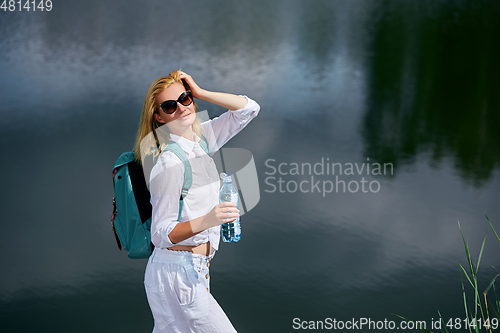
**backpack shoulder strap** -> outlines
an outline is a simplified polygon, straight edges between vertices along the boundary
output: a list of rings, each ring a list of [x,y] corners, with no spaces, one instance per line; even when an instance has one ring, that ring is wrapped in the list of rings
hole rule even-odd
[[[203,150],[204,150],[206,154],[210,156],[208,149],[208,144],[206,139],[204,135],[202,133],[201,135],[201,141],[200,145]]]
[[[164,149],[174,153],[181,161],[184,165],[185,169],[184,175],[184,179],[181,196],[182,199],[187,195],[188,191],[192,184],[192,171],[191,166],[185,153],[179,145],[175,142],[171,140]]]
[[[172,152],[181,160],[184,165],[185,169],[184,176],[184,180],[180,200],[178,218],[179,222],[183,206],[183,200],[187,195],[190,188],[192,184],[192,171],[190,163],[185,153],[179,145],[175,141],[170,141],[164,149]],[[201,141],[200,145],[207,155],[211,156],[208,151],[208,143],[204,135],[202,133],[201,137]]]
[[[174,153],[183,163],[185,168],[183,185],[180,200],[178,218],[179,222],[183,206],[183,200],[187,195],[190,188],[192,184],[192,171],[191,166],[185,153],[179,145],[175,141],[171,141],[166,145],[165,149]]]
[[[122,153],[115,163],[113,169],[115,169],[128,163],[134,160],[135,156],[133,151],[129,151],[131,152],[126,152]]]

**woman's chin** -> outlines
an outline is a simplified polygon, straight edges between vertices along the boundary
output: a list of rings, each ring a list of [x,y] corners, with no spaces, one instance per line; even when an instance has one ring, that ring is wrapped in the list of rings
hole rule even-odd
[[[181,127],[184,128],[192,125],[194,122],[196,115],[192,113],[187,116],[180,118],[178,118],[171,123],[177,127]]]

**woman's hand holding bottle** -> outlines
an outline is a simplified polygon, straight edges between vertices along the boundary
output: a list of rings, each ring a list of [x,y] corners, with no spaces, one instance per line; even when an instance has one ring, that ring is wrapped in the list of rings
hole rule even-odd
[[[215,205],[213,209],[208,213],[202,221],[203,228],[207,229],[221,224],[235,221],[239,214],[236,203],[230,202],[222,202],[222,203]]]
[[[206,215],[184,222],[178,223],[176,227],[170,232],[169,237],[172,243],[175,244],[193,236],[207,229],[226,223],[235,221],[239,214],[236,204],[232,202],[222,202],[222,203],[215,205],[211,211]]]

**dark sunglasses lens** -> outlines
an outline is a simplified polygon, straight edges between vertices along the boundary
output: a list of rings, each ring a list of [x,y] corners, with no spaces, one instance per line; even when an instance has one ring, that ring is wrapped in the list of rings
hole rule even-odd
[[[161,108],[165,113],[170,114],[174,113],[176,111],[177,103],[174,101],[169,100],[164,102],[160,105],[161,107]]]
[[[186,106],[190,105],[193,102],[191,94],[189,91],[187,91],[180,95],[178,102],[179,101],[182,105]]]

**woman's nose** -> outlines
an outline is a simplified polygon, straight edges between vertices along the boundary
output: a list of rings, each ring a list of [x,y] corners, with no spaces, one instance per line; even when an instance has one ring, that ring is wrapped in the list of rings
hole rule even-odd
[[[183,108],[187,107],[178,101],[177,102],[178,106],[177,104],[178,108],[181,107],[185,107]]]

